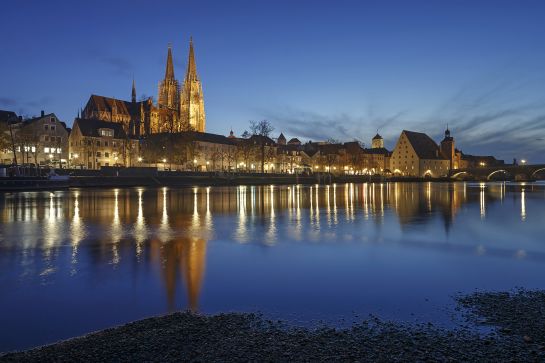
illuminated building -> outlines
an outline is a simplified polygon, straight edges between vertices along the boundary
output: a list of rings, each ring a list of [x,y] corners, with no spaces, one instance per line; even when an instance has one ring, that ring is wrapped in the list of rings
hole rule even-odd
[[[136,88],[134,80],[131,91],[131,100],[127,101],[114,98],[96,95],[91,95],[85,107],[82,111],[81,117],[87,119],[95,119],[112,122],[121,123],[126,133],[132,136],[145,136],[156,133],[190,131],[205,132],[206,126],[206,119],[204,107],[204,99],[201,81],[197,73],[193,42],[190,39],[188,66],[182,87],[175,77],[172,50],[171,46],[168,47],[165,74],[164,78],[159,84],[157,101],[155,105],[151,97],[140,101],[136,101]]]

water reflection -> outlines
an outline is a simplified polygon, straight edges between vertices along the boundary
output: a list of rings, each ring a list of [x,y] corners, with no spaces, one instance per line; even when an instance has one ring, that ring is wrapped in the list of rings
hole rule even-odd
[[[231,240],[241,244],[252,243],[270,247],[289,241],[301,242],[382,241],[387,237],[397,236],[404,231],[422,230],[439,221],[444,233],[443,237],[424,234],[417,243],[421,246],[437,248],[438,244],[427,243],[433,239],[446,240],[458,214],[469,205],[465,223],[488,220],[491,209],[510,195],[520,204],[520,221],[527,222],[529,217],[528,198],[543,187],[537,185],[475,184],[459,183],[451,184],[366,183],[301,186],[242,186],[230,188],[197,187],[188,189],[159,188],[151,189],[78,190],[50,193],[14,193],[1,195],[1,212],[0,247],[4,254],[12,254],[19,265],[19,278],[24,279],[41,276],[42,280],[63,268],[62,247],[70,246],[69,268],[71,275],[77,274],[81,265],[102,266],[103,262],[115,268],[136,265],[155,266],[163,283],[168,309],[184,308],[199,310],[199,298],[205,275],[208,244],[210,240]],[[526,249],[493,246],[487,240],[453,241],[471,245],[457,250],[481,256],[493,253],[524,259],[536,255]]]

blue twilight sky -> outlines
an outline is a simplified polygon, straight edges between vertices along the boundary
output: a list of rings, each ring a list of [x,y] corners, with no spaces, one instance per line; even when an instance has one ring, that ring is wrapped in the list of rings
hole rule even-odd
[[[467,153],[494,154],[510,162],[513,157],[526,158],[531,162],[545,162],[545,1],[277,1],[111,1],[4,1],[1,6],[0,109],[8,109],[24,115],[36,115],[42,110],[55,113],[70,125],[79,108],[84,106],[91,93],[130,100],[131,81],[135,77],[138,97],[156,96],[158,82],[164,75],[167,44],[172,42],[176,77],[183,80],[190,34],[194,38],[197,66],[203,84],[208,132],[227,134],[231,126],[238,136],[252,120],[267,119],[288,137],[316,140],[332,137],[343,140],[359,139],[368,144],[378,128],[385,138],[387,147],[392,148],[402,128],[426,132],[439,141],[447,122],[460,148]]]

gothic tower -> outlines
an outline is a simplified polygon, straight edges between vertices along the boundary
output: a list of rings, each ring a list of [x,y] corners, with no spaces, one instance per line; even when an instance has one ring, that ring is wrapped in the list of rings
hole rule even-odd
[[[179,106],[180,93],[180,89],[179,82],[175,79],[173,63],[172,56],[171,46],[169,44],[168,48],[166,69],[165,74],[165,78],[161,81],[159,85],[158,98],[158,107],[173,110],[178,110]]]
[[[450,169],[454,169],[455,167],[455,143],[454,139],[451,135],[450,131],[447,124],[447,127],[445,131],[445,136],[443,140],[441,141],[440,146],[440,150],[443,156],[444,157],[450,161]]]
[[[180,113],[181,122],[184,128],[188,129],[192,129],[198,132],[205,132],[205,123],[206,123],[202,85],[197,73],[192,39],[191,37],[190,42],[188,65],[181,94]]]

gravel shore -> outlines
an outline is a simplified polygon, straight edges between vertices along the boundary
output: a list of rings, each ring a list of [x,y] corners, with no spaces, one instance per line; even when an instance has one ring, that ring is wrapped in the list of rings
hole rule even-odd
[[[347,329],[322,328],[318,329],[291,328],[280,322],[274,322],[253,314],[223,314],[212,316],[203,316],[185,312],[143,320],[51,345],[22,352],[10,353],[0,356],[0,362],[73,362],[106,361],[110,362],[153,361],[167,362],[172,361],[212,362],[265,361],[340,361],[344,362],[371,361],[475,361],[483,362],[514,361],[545,362],[545,292],[519,290],[509,293],[477,293],[456,298],[459,304],[471,322],[498,327],[491,334],[483,335],[470,328],[451,330],[437,328],[430,324],[422,325],[407,325],[371,319]]]

